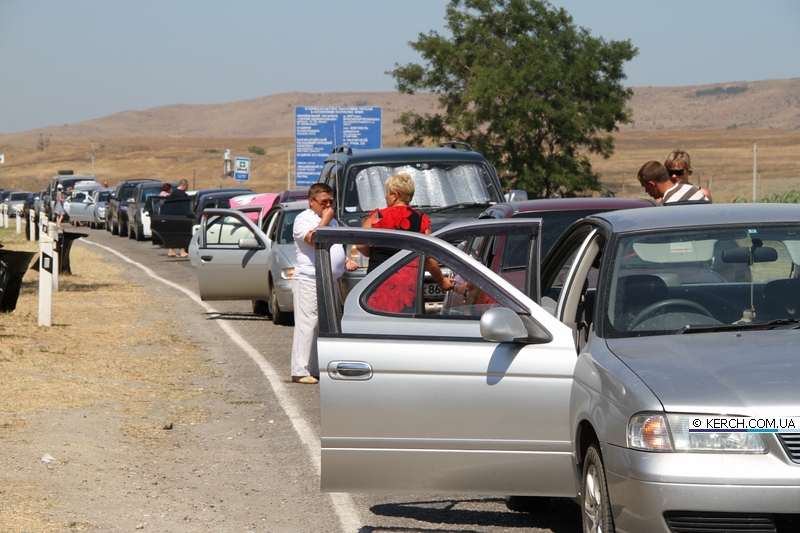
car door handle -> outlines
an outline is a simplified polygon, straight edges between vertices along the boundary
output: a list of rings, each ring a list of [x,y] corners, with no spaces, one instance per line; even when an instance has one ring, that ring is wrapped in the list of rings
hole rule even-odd
[[[364,362],[344,361],[334,361],[329,363],[327,369],[329,377],[336,380],[370,380],[373,374],[373,370],[369,364]]]
[[[207,255],[203,256],[201,256],[201,260],[207,262],[212,260],[213,258],[213,256]]]

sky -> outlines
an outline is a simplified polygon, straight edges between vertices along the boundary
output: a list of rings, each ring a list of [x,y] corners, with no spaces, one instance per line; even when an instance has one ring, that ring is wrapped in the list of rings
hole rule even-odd
[[[394,79],[385,73],[398,64],[421,61],[407,43],[432,30],[444,32],[445,0],[0,0],[0,135],[84,121],[127,110],[140,110],[172,104],[218,104],[288,92],[326,92],[395,91]],[[607,40],[630,40],[640,53],[625,66],[628,87],[681,86],[800,77],[800,0],[551,0],[552,5],[566,9],[578,25]]]

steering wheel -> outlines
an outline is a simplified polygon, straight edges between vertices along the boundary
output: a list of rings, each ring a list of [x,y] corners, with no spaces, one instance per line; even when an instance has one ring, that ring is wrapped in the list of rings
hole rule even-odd
[[[703,306],[693,301],[682,299],[667,299],[650,305],[645,308],[636,315],[631,322],[630,330],[632,330],[637,326],[656,313],[656,312],[669,307],[679,307],[690,308],[710,318],[713,318],[712,314]]]

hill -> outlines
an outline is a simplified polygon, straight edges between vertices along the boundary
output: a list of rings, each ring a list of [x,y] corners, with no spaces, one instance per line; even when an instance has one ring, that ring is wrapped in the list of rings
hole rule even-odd
[[[101,118],[68,125],[47,127],[14,134],[0,135],[0,143],[11,143],[44,135],[54,140],[98,140],[123,137],[200,137],[211,138],[230,137],[285,138],[294,136],[294,114],[296,106],[382,106],[384,134],[390,136],[397,133],[398,128],[394,121],[403,111],[413,109],[420,113],[431,112],[437,104],[436,96],[428,93],[411,95],[393,92],[353,93],[324,93],[320,94],[292,92],[224,104],[192,105],[177,104],[138,111],[125,111]],[[650,87],[634,88],[630,105],[635,123],[621,128],[642,131],[712,129],[800,129],[800,78],[751,82],[740,82],[688,87]]]

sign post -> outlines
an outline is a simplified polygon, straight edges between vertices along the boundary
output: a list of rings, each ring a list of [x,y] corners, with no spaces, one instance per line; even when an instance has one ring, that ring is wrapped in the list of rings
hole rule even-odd
[[[21,228],[20,221],[22,212],[19,210],[15,209],[15,213],[16,231],[17,234],[21,234]]]
[[[47,234],[53,242],[52,259],[52,292],[58,292],[59,255],[57,244],[59,237],[59,232],[56,224],[49,221]]]
[[[236,157],[234,161],[234,180],[239,181],[249,181],[250,177],[250,166],[251,160],[250,158]]]
[[[29,209],[29,222],[28,226],[29,238],[30,241],[36,241],[37,230],[35,220],[35,213],[34,209]]]

